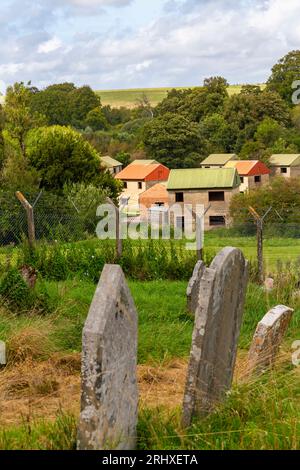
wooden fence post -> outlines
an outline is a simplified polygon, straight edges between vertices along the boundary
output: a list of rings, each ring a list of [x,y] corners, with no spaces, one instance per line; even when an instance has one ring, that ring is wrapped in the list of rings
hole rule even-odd
[[[33,208],[29,202],[26,199],[22,193],[18,191],[16,194],[17,199],[18,199],[24,208],[26,212],[27,218],[28,232],[28,236],[29,246],[34,249],[35,241],[35,232],[34,215]]]

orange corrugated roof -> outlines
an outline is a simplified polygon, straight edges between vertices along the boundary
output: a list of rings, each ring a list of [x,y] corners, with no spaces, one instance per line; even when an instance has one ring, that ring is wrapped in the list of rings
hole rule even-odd
[[[270,174],[270,171],[264,163],[257,160],[242,160],[240,161],[230,161],[224,166],[227,167],[235,167],[240,175],[243,176],[255,176],[267,174]]]
[[[129,180],[143,180],[154,171],[162,165],[160,164],[155,164],[145,165],[135,164],[133,165],[129,165],[115,176],[116,179]]]

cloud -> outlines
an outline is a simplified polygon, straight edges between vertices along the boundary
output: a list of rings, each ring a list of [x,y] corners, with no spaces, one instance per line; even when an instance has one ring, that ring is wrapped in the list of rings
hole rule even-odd
[[[149,19],[143,12],[143,0],[134,3],[128,0],[37,0],[34,4],[28,0],[4,1],[0,23],[0,79],[8,83],[18,80],[30,80],[39,86],[61,81],[73,81],[78,84],[88,83],[95,88],[115,88],[165,86],[188,86],[201,84],[204,78],[213,75],[223,75],[232,83],[253,83],[266,81],[273,64],[288,51],[300,47],[300,28],[299,23],[300,5],[299,0],[250,0],[168,0],[161,4],[161,9],[156,8],[156,16]],[[135,21],[133,26],[129,15],[135,12]],[[24,12],[22,16],[16,14],[19,10]]]
[[[47,41],[42,43],[38,46],[38,53],[42,53],[47,54],[54,51],[58,50],[62,45],[62,43],[60,39],[56,37],[53,37]]]

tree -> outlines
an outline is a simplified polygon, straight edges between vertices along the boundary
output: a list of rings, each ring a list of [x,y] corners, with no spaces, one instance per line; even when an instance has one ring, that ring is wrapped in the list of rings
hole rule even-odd
[[[276,121],[270,117],[266,117],[258,126],[255,134],[255,138],[257,141],[262,143],[265,147],[269,147],[274,145],[277,140],[284,135],[284,128]]]
[[[239,194],[234,196],[231,201],[230,212],[232,219],[233,217],[234,224],[243,226],[249,223],[249,206],[253,206],[258,213],[264,214],[271,205],[273,209],[264,223],[278,223],[278,216],[275,210],[281,215],[282,219],[281,223],[285,224],[294,223],[298,218],[298,208],[300,204],[300,178],[289,178],[277,177],[271,179],[269,184],[262,186],[256,190],[245,194]]]
[[[195,152],[198,156],[198,160],[201,160],[202,143],[199,132],[199,126],[182,116],[168,113],[149,121],[145,126],[143,133],[143,140],[146,150],[151,157],[166,165],[171,168],[183,168],[187,166],[187,160],[192,153],[195,158]]]
[[[101,185],[109,189],[114,198],[118,192],[118,184],[109,173],[101,169],[100,160],[100,156],[92,146],[77,132],[69,127],[53,126],[51,127],[41,127],[30,132],[27,138],[27,156],[31,166],[37,170],[41,180],[40,186],[48,189],[57,190],[61,190],[65,184],[85,182],[87,184]]]
[[[84,123],[86,118],[90,111],[94,110],[101,107],[100,99],[89,86],[82,86],[84,87],[77,88],[70,92],[71,117],[71,121],[70,124],[79,129],[84,127]]]
[[[101,108],[99,107],[98,107],[94,109],[88,112],[88,113],[85,120],[85,125],[89,127],[94,131],[100,130],[104,130],[108,128],[108,123],[105,117]]]
[[[293,50],[279,60],[277,64],[274,65],[272,69],[272,73],[267,82],[267,86],[268,90],[272,91],[276,91],[289,106],[292,106],[292,96],[295,90],[292,87],[293,82],[300,79],[300,50]]]
[[[49,86],[44,90],[33,93],[31,93],[31,99],[30,104],[33,111],[42,112],[47,116],[48,122],[51,125],[71,125],[82,130],[85,126],[85,121],[89,112],[95,109],[101,107],[100,99],[89,86],[84,86],[77,89],[73,83],[63,83]]]
[[[30,89],[21,82],[7,88],[4,111],[5,121],[5,128],[10,135],[18,144],[22,155],[25,156],[25,141],[28,132],[32,129],[46,124],[45,116],[36,112],[32,112],[30,105],[31,97]]]
[[[199,126],[200,134],[206,142],[206,147],[205,154],[218,153],[226,153],[231,151],[231,142],[234,140],[232,134],[232,129],[221,114],[213,114],[205,117],[201,122]]]
[[[0,172],[2,170],[5,158],[4,145],[3,128],[4,130],[4,113],[2,107],[0,103]]]

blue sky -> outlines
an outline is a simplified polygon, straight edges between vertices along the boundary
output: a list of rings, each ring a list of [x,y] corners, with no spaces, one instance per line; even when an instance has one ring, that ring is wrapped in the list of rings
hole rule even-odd
[[[172,86],[189,86],[202,84],[204,78],[213,75],[222,75],[232,83],[254,83],[266,81],[272,65],[287,52],[300,47],[300,0],[114,0],[2,0],[0,23],[0,89],[16,81],[31,81],[35,86],[44,87],[51,83],[71,81],[78,85],[89,84],[94,88],[103,89]]]

